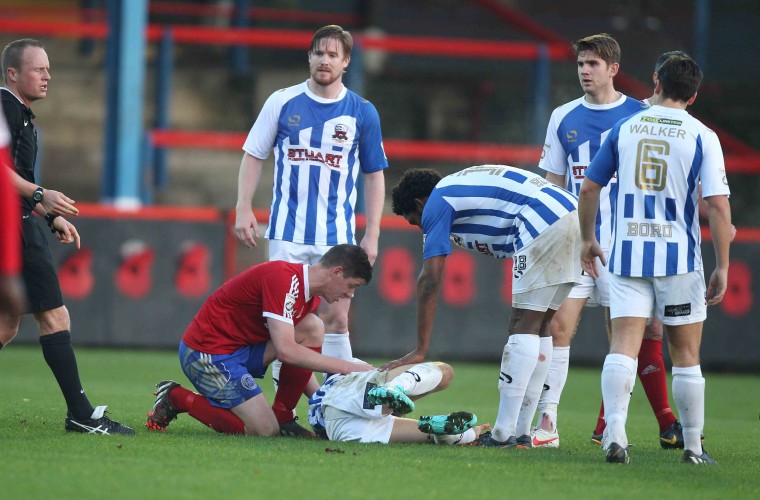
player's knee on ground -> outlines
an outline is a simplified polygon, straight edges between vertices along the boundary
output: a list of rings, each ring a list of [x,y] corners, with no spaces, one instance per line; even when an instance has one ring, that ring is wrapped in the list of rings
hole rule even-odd
[[[324,335],[324,325],[321,319],[314,314],[308,314],[295,328],[295,338],[296,342],[307,347],[318,347],[322,346]]]
[[[280,434],[279,424],[266,399],[262,393],[240,405],[232,408],[232,412],[238,416],[245,426],[245,432],[247,435],[268,436],[276,436]]]

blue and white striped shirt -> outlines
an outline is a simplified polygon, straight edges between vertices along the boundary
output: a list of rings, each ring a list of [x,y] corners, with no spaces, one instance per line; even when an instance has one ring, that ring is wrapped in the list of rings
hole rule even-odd
[[[500,165],[483,165],[469,168],[443,178],[435,187],[425,205],[421,222],[424,235],[424,259],[451,253],[451,241],[461,247],[476,251],[495,258],[509,258],[517,251],[529,244],[545,230],[565,215],[577,209],[577,198],[567,191],[554,185],[538,175],[518,168]]]
[[[379,116],[373,104],[344,87],[337,99],[326,99],[312,94],[305,82],[273,93],[264,105],[245,142],[242,150],[259,159],[266,159],[274,148],[274,183],[269,226],[265,234],[266,238],[311,245],[334,245],[344,243],[355,243],[355,221],[356,185],[359,173],[372,173],[387,168],[388,163],[383,149]]]
[[[574,100],[555,109],[552,114],[547,129],[547,133],[539,167],[555,174],[565,176],[567,189],[577,196],[583,182],[587,168],[601,146],[610,130],[620,120],[649,106],[622,94],[614,103],[600,105],[588,103],[584,97]],[[609,250],[611,235],[611,211],[610,190],[616,179],[612,178],[609,184],[604,186],[600,196],[599,210],[596,222],[596,233],[597,239],[604,250]]]
[[[603,186],[616,174],[618,181],[611,193],[614,207],[612,250],[608,264],[609,271],[619,275],[633,277],[656,277],[682,274],[703,269],[700,247],[701,238],[698,216],[699,185],[701,180],[703,197],[730,195],[721,146],[716,134],[684,110],[656,105],[649,109],[622,120],[616,124],[586,172],[587,178]]]

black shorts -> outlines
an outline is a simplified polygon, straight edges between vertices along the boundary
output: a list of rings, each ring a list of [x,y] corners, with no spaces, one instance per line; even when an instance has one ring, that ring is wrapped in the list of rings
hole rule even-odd
[[[24,284],[26,288],[28,313],[35,313],[55,309],[64,305],[59,283],[46,235],[43,231],[41,224],[38,218],[26,213],[22,220],[22,233],[23,245],[22,249],[23,265],[22,272]]]

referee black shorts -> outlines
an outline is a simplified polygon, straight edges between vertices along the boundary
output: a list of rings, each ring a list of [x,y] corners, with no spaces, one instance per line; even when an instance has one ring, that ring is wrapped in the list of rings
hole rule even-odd
[[[28,309],[26,313],[35,313],[54,309],[63,306],[63,301],[58,278],[46,236],[38,218],[26,212],[22,219],[22,233],[23,245],[22,249],[23,265],[22,275],[26,289]]]

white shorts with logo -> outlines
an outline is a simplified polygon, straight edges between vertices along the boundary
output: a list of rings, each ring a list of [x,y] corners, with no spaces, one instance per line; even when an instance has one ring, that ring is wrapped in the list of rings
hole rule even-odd
[[[376,370],[366,372],[355,372],[348,375],[331,387],[322,403],[324,414],[326,432],[330,440],[339,441],[353,441],[365,443],[388,443],[396,417],[389,414],[383,415],[383,405],[371,405],[366,400],[366,395],[369,390],[385,383],[387,373]]]
[[[580,280],[580,284],[574,286],[568,296],[568,298],[574,298],[587,299],[585,306],[588,307],[598,307],[596,306],[610,307],[609,277],[609,273],[606,267],[602,263],[598,257],[596,261],[597,271],[599,276],[596,280],[583,271]],[[608,260],[610,256],[606,250],[605,254]]]
[[[312,265],[317,263],[320,259],[333,246],[321,245],[309,245],[301,244],[280,240],[269,240],[269,260],[274,261],[276,260],[294,263],[302,263]]]
[[[648,318],[653,314],[665,325],[681,325],[701,322],[706,319],[706,311],[705,294],[706,288],[703,271],[699,270],[685,274],[670,276],[645,278],[635,277],[626,277],[613,274],[609,274],[610,298],[610,318],[627,317],[637,317]]]
[[[577,210],[573,211],[560,219],[542,233],[528,245],[515,253],[513,259],[512,306],[516,308],[543,311],[550,309],[556,310],[575,284],[580,282],[581,269],[580,260],[580,246],[581,242]]]

